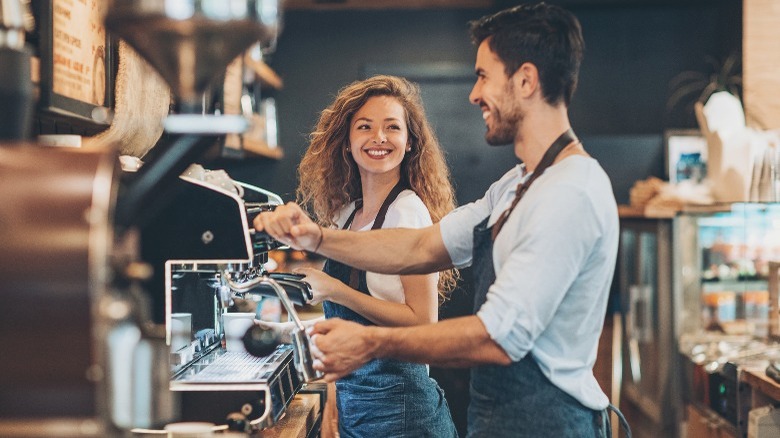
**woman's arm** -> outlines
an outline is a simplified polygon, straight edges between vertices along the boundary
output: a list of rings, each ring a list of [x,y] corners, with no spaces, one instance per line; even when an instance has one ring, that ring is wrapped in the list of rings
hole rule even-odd
[[[296,327],[295,323],[291,321],[280,323],[254,319],[254,323],[264,329],[273,331],[276,336],[279,340],[279,342],[288,344],[292,342],[291,337],[291,333]],[[325,317],[318,317],[310,320],[302,320],[303,326],[308,330],[318,322],[323,321]]]
[[[328,283],[334,287],[324,287],[320,289],[329,301],[342,305],[354,311],[377,325],[393,327],[434,323],[438,318],[438,275],[417,273],[396,277],[384,277],[371,273],[366,273],[371,294],[365,294],[340,282]],[[398,229],[396,228],[415,229],[425,228],[431,224],[430,213],[421,199],[410,191],[405,191],[390,205],[381,223],[382,228]]]
[[[314,293],[313,304],[326,300],[342,305],[349,308],[374,323],[381,326],[406,326],[424,324],[436,322],[438,318],[437,274],[400,276],[405,298],[405,303],[392,302],[376,298],[353,289],[342,282],[318,270],[310,268],[302,268],[295,271],[306,276],[305,281],[311,285]]]

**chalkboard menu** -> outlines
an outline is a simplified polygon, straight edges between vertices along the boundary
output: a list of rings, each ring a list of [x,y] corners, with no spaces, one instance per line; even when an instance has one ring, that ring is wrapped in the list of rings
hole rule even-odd
[[[114,47],[103,25],[105,2],[98,0],[49,0],[39,4],[39,41],[41,93],[40,100],[42,109],[75,123],[106,127],[110,121],[105,110],[113,106]]]

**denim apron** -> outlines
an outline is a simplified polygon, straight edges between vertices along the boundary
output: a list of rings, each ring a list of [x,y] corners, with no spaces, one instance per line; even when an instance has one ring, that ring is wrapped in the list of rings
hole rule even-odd
[[[588,408],[550,382],[529,352],[524,358],[507,366],[485,365],[474,367],[471,372],[470,401],[468,412],[468,437],[491,438],[552,437],[556,438],[575,437],[611,437],[611,429],[607,411],[596,411]],[[489,287],[495,282],[496,278],[493,261],[494,226],[488,227],[489,216],[473,228],[473,268],[475,286],[474,313],[485,303]],[[570,131],[562,135],[550,148],[534,173],[537,178],[551,164],[560,151],[572,141],[577,141]],[[533,175],[522,189],[518,186],[518,193],[525,192],[533,179]],[[513,202],[510,212],[518,202]]]
[[[434,380],[429,377],[426,365],[386,359],[375,359],[336,382],[339,417],[339,433],[342,438],[363,438],[380,437],[384,438],[419,437],[458,437],[443,391]],[[325,262],[324,272],[363,293],[369,294],[366,279],[366,272],[357,270],[331,259]],[[326,318],[336,317],[366,325],[376,325],[349,308],[324,300],[323,307]],[[388,196],[375,220],[372,230],[381,228],[387,208],[404,188],[400,182]],[[359,203],[343,228],[349,228],[356,211],[361,207]]]

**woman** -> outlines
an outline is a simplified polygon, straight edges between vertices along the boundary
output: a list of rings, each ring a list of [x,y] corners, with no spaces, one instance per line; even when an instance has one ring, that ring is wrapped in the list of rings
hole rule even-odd
[[[298,199],[322,226],[359,230],[386,227],[424,227],[438,220],[454,207],[454,196],[443,154],[424,114],[418,88],[405,79],[389,76],[377,76],[348,85],[341,90],[331,105],[323,111],[299,168]],[[427,366],[390,360],[374,360],[352,374],[336,382],[340,433],[342,437],[450,437],[457,436],[442,389],[428,375]],[[454,271],[431,275],[392,276],[359,271],[332,260],[327,260],[323,272],[308,268],[299,270],[314,290],[314,303],[322,301],[326,318],[337,317],[370,325],[399,326],[434,323],[438,318],[439,290],[446,291],[455,283]]]

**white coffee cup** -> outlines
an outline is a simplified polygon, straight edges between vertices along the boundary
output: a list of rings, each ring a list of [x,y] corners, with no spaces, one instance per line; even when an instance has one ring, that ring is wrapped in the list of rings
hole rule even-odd
[[[167,436],[171,438],[199,438],[212,437],[214,424],[205,422],[182,422],[180,423],[173,423],[166,425],[164,429],[167,433]]]
[[[192,340],[192,313],[171,313],[171,346],[170,351],[175,352],[190,345]]]
[[[255,313],[251,312],[231,312],[223,314],[224,331],[227,351],[231,351],[242,352],[246,351],[243,342],[242,338],[248,329],[253,325],[254,321]]]

